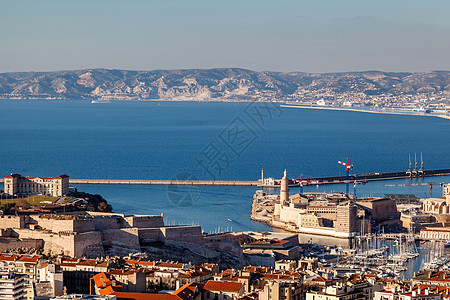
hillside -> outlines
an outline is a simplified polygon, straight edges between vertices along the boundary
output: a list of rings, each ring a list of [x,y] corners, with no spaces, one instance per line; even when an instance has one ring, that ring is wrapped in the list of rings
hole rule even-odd
[[[136,71],[97,69],[51,72],[0,73],[0,99],[59,99],[144,100],[151,99],[174,100],[292,100],[337,99],[341,97],[355,96],[359,99],[381,95],[446,95],[450,94],[450,71],[433,71],[418,73],[398,73],[375,71],[331,73],[303,73],[259,72],[235,68],[223,68],[219,69],[204,69]]]

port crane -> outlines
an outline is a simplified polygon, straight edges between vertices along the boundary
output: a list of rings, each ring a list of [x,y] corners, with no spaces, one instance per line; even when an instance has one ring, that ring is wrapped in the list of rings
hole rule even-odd
[[[420,156],[421,158],[421,164],[420,168],[417,172],[418,175],[421,176],[422,176],[424,172],[423,169],[423,164],[422,151]]]
[[[420,154],[420,158],[421,162],[420,165],[420,169],[416,168],[418,167],[417,155],[418,154],[414,153],[414,167],[413,171],[411,168],[412,166],[411,159],[411,155],[409,155],[409,167],[407,171],[406,170],[406,175],[408,175],[410,177],[424,176],[424,172],[423,165],[424,167],[422,152]]]
[[[412,167],[411,159],[411,155],[409,153],[409,167],[406,173],[406,176],[407,174],[410,178],[412,175],[412,171],[411,167]]]
[[[415,175],[416,177],[418,173],[417,168],[417,156],[415,152],[414,156],[415,160],[415,164],[413,172],[414,177]]]
[[[347,158],[347,162],[346,163],[344,159],[343,161],[338,161],[338,164],[340,164],[346,167],[346,194],[348,198],[349,192],[349,173],[352,168],[353,170],[353,165],[349,163],[349,158]]]

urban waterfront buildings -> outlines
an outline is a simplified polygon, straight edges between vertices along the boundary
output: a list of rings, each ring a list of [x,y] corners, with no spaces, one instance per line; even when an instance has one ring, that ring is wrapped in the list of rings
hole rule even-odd
[[[395,200],[382,198],[370,198],[352,199],[343,194],[308,195],[304,194],[289,195],[289,182],[285,172],[280,188],[280,194],[265,195],[261,199],[254,197],[259,207],[253,207],[252,213],[261,216],[263,211],[277,225],[287,227],[296,233],[258,232],[228,232],[208,235],[201,230],[200,226],[165,226],[163,215],[127,215],[101,212],[27,213],[0,216],[0,245],[4,251],[17,252],[0,254],[0,269],[18,282],[13,284],[17,298],[9,297],[0,299],[20,299],[26,293],[46,299],[65,293],[78,293],[61,299],[93,298],[104,299],[201,299],[254,300],[259,299],[314,300],[450,300],[443,290],[420,287],[415,289],[408,286],[393,292],[390,286],[396,277],[379,266],[361,267],[352,263],[352,258],[358,256],[355,251],[334,246],[320,248],[311,242],[300,244],[298,233],[301,228],[307,232],[319,234],[332,233],[336,236],[349,238],[356,234],[363,234],[399,224],[399,216]],[[447,273],[432,272],[415,278],[427,284],[445,284],[450,277]],[[191,261],[197,252],[203,255],[200,263]],[[168,251],[176,252],[177,259],[169,258]],[[232,258],[237,262],[231,267],[226,265]],[[361,256],[369,264],[369,253]],[[97,294],[92,296],[76,295],[82,293]],[[271,205],[263,204],[270,200]],[[17,254],[25,252],[34,254]]]
[[[386,198],[367,198],[353,199],[344,194],[337,193],[333,194],[320,193],[316,194],[295,194],[289,197],[289,182],[285,173],[283,179],[281,179],[280,194],[268,194],[262,191],[257,191],[253,201],[251,218],[256,221],[265,222],[272,226],[295,232],[345,238],[352,238],[360,234],[365,234],[374,231],[383,231],[387,232],[392,229],[401,228],[401,223],[395,200]]]

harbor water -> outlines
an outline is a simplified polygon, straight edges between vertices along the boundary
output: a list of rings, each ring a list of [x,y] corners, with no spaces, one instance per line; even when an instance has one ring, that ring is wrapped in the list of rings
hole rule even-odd
[[[116,179],[192,179],[256,180],[260,178],[263,164],[265,177],[281,178],[285,168],[290,178],[344,175],[346,170],[336,161],[349,157],[356,173],[400,171],[408,169],[408,156],[423,155],[425,169],[450,168],[450,121],[440,118],[394,115],[371,114],[356,112],[280,108],[276,104],[246,103],[167,102],[113,102],[105,104],[95,104],[85,101],[45,101],[1,100],[0,105],[1,120],[0,127],[0,176],[18,173],[28,176],[55,176],[66,172],[71,178]],[[129,214],[163,214],[167,224],[198,224],[207,232],[247,230],[272,231],[266,224],[251,221],[249,217],[255,187],[219,187],[213,186],[195,187],[79,185],[77,189],[103,196],[112,206],[114,211]],[[447,176],[383,182],[372,182],[357,186],[357,196],[381,196],[395,193],[414,194],[419,197],[442,196],[442,191],[438,184],[431,191],[427,185],[384,187],[385,184],[436,182],[450,182]],[[304,191],[345,191],[345,185],[306,186]],[[325,243],[331,239],[313,237]],[[291,193],[299,192],[299,188],[292,188]]]

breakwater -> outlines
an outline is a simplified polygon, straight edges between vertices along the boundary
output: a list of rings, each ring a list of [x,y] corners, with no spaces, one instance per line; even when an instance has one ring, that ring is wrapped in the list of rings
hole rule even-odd
[[[125,185],[193,185],[224,186],[256,186],[260,183],[257,181],[225,181],[203,180],[127,180],[93,179],[69,179],[70,184],[102,184]]]
[[[385,180],[396,179],[413,178],[450,175],[450,169],[432,169],[434,170],[411,171],[392,172],[376,173],[350,174],[348,180],[352,182],[355,181],[364,181]],[[342,183],[347,180],[346,174],[341,176],[316,177],[308,180],[301,180],[306,183],[315,184],[325,184]]]
[[[215,186],[253,186],[264,187],[263,180],[251,181],[217,180],[140,180],[118,179],[69,179],[70,184],[83,184],[106,185],[178,185]],[[433,169],[435,170],[412,171],[412,173],[407,171],[395,172],[376,173],[350,174],[348,179],[350,182],[357,181],[367,181],[384,180],[408,178],[413,178],[450,175],[450,169]],[[291,186],[302,185],[329,184],[345,183],[347,179],[345,175],[339,176],[317,177],[306,179],[293,179],[290,183]],[[279,185],[279,180],[274,180],[274,185],[270,185],[270,187],[275,187]],[[2,183],[4,179],[0,177],[0,183]]]

